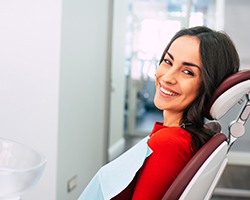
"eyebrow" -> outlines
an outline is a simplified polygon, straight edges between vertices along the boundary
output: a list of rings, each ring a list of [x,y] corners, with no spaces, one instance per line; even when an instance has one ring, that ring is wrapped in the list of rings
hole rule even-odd
[[[191,66],[192,67],[197,67],[201,72],[201,70],[200,66],[197,65],[193,63],[187,62],[183,62],[183,65]],[[174,60],[174,59],[173,55],[168,52],[167,53],[172,60]]]

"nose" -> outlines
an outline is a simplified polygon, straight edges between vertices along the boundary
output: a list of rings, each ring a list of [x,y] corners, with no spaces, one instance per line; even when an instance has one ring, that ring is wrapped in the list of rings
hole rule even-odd
[[[170,69],[166,70],[166,71],[162,78],[164,82],[169,83],[167,84],[171,84],[173,85],[177,83],[178,75],[177,71],[173,65]]]

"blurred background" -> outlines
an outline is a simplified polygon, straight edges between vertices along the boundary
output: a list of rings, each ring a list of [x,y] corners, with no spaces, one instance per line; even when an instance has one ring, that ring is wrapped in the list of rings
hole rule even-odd
[[[44,154],[47,159],[46,169],[39,183],[34,189],[23,194],[22,200],[76,200],[89,181],[102,165],[114,159],[141,139],[150,133],[155,121],[162,121],[161,112],[155,108],[153,102],[154,92],[154,74],[159,62],[160,55],[174,33],[184,27],[190,27],[200,25],[205,25],[211,28],[227,32],[233,40],[239,53],[241,62],[241,69],[250,69],[250,29],[249,25],[250,11],[250,1],[246,0],[114,0],[93,0],[89,1],[81,0],[10,0],[0,2],[0,106],[0,136],[18,141],[33,147]],[[213,199],[250,199],[250,122],[248,121],[245,135],[234,144],[229,154],[229,163],[214,195]],[[239,105],[237,104],[220,121],[226,135],[228,124],[238,115]]]

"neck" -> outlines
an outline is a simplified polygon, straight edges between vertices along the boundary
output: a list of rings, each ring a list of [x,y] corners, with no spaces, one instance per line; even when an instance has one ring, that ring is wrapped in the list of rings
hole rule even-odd
[[[166,126],[179,126],[182,118],[182,113],[171,112],[166,110],[164,110],[163,113],[164,123],[162,123]]]

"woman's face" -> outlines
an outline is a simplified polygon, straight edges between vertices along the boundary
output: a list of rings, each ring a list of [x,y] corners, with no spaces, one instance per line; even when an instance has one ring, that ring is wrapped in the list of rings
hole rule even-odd
[[[183,111],[194,101],[198,94],[199,88],[201,81],[201,61],[199,49],[200,42],[198,38],[194,36],[189,36],[185,35],[178,38],[172,43],[163,60],[160,64],[156,72],[156,92],[154,102],[157,108],[164,110],[173,114],[179,114],[182,118]]]

